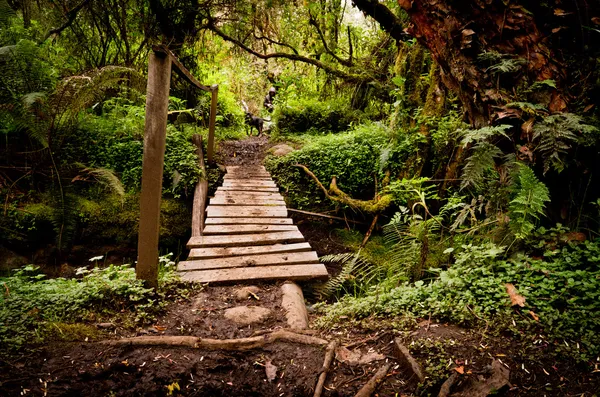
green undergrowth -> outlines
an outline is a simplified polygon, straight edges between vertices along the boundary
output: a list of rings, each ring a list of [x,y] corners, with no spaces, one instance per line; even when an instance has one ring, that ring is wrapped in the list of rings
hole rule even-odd
[[[135,270],[128,265],[117,266],[111,265],[105,268],[78,269],[79,278],[57,278],[49,279],[39,272],[39,268],[30,265],[15,271],[12,276],[0,279],[0,344],[8,349],[18,349],[29,343],[40,343],[49,339],[70,340],[80,340],[91,339],[99,335],[94,323],[106,321],[117,322],[122,326],[133,326],[148,323],[164,310],[167,304],[175,298],[187,295],[191,290],[179,281],[173,269],[174,263],[166,256],[161,258],[161,265],[159,275],[159,288],[157,292],[144,287],[143,282],[136,279]]]
[[[319,134],[336,133],[350,129],[352,125],[358,124],[367,118],[363,112],[351,109],[348,105],[347,101],[340,99],[336,100],[320,101],[312,99],[290,99],[276,108],[273,118],[278,127],[278,132],[284,135],[309,132],[315,134]]]
[[[435,269],[429,270],[435,275],[428,279],[397,285],[378,284],[363,296],[345,296],[338,302],[325,308],[326,315],[319,319],[319,325],[329,327],[349,318],[359,319],[374,315],[383,317],[410,316],[417,318],[430,318],[470,326],[482,322],[493,323],[494,327],[512,329],[514,334],[536,339],[539,333],[540,337],[555,342],[555,349],[583,360],[595,359],[600,352],[600,239],[575,245],[571,243],[560,247],[546,246],[542,258],[517,253],[508,259],[504,258],[505,249],[490,243],[479,245],[464,245],[457,250],[455,263],[445,270]],[[512,305],[505,286],[511,283],[526,300],[523,307]]]
[[[384,266],[389,256],[389,246],[385,241],[384,237],[380,235],[372,235],[363,248],[359,248],[364,238],[363,234],[356,230],[340,229],[335,229],[335,235],[340,238],[345,246],[353,251],[360,251],[362,258],[375,266]]]
[[[362,124],[349,132],[324,136],[315,138],[300,149],[282,157],[267,157],[265,164],[280,188],[286,192],[288,203],[297,208],[310,208],[329,203],[313,180],[309,178],[303,170],[294,165],[298,164],[305,165],[315,174],[324,185],[328,187],[333,176],[337,176],[337,182],[340,189],[354,197],[371,199],[374,193],[375,179],[379,169],[381,151],[390,141],[390,131],[383,125],[379,123]]]

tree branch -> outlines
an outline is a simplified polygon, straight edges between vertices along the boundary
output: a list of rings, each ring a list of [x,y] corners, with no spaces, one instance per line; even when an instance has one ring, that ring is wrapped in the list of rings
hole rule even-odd
[[[388,7],[376,0],[352,0],[353,5],[355,6],[364,13],[370,16],[378,22],[383,30],[389,34],[393,38],[398,41],[406,41],[411,38],[409,35],[404,32],[404,28],[400,20]]]
[[[92,1],[90,0],[83,0],[80,4],[76,6],[66,13],[67,21],[61,26],[57,28],[52,29],[47,32],[40,44],[44,42],[51,36],[54,34],[59,34],[68,27],[72,25],[77,16],[78,12],[89,3]]]
[[[240,41],[228,35],[214,25],[214,21],[210,21],[207,25],[208,29],[216,34],[223,39],[232,43],[243,49],[245,51],[261,59],[282,58],[305,63],[313,65],[336,77],[340,78],[346,81],[355,83],[362,82],[366,82],[375,81],[372,77],[363,75],[348,73],[332,67],[318,60],[300,55],[280,52],[264,54],[254,50]]]
[[[335,59],[341,64],[348,67],[352,67],[353,65],[351,57],[346,60],[339,57],[334,52],[330,50],[323,33],[319,26],[317,22],[309,12],[310,17],[309,18],[309,24],[315,27],[322,42],[324,47],[325,51]],[[352,44],[350,40],[350,51],[352,51]]]

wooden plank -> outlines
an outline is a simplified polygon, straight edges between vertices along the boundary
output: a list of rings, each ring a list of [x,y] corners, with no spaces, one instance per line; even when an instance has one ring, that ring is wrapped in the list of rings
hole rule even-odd
[[[266,187],[246,186],[220,186],[217,191],[240,191],[245,192],[249,191],[269,193],[278,193],[279,189],[276,187]]]
[[[249,180],[232,179],[230,180],[224,180],[223,185],[224,186],[257,186],[272,187],[276,187],[276,184],[272,181]]]
[[[244,197],[236,198],[230,197],[216,197],[210,200],[210,204],[215,205],[244,206],[272,206],[274,205],[285,206],[285,202],[283,200],[273,199],[252,198]]]
[[[287,217],[287,208],[281,205],[275,206],[225,206],[209,205],[207,209],[208,217],[222,217],[245,218],[249,217],[270,218],[270,217],[277,218]]]
[[[283,200],[283,196],[277,192],[263,192],[259,191],[257,192],[253,191],[249,191],[235,192],[223,190],[217,190],[215,193],[215,197],[252,197]]]
[[[304,281],[314,279],[324,279],[328,278],[327,270],[323,264],[310,264],[308,265],[268,266],[241,268],[204,270],[200,271],[193,271],[181,273],[181,277],[183,281],[192,282],[208,283],[225,282],[249,281],[270,280],[287,280]]]
[[[210,91],[211,87],[206,86],[202,84],[183,66],[179,60],[163,43],[159,45],[153,45],[152,50],[156,53],[161,53],[169,56],[172,63],[175,67],[174,69],[182,78],[198,88],[205,91]]]
[[[245,173],[247,174],[225,174],[224,179],[224,181],[233,180],[250,180],[248,179],[265,180],[272,181],[273,179],[267,174],[249,174]]]
[[[203,235],[233,235],[237,234],[264,233],[274,232],[291,231],[296,231],[298,230],[297,226],[291,225],[276,225],[245,224],[241,225],[207,225],[203,231]]]
[[[187,248],[218,247],[249,246],[254,245],[268,245],[280,243],[293,243],[304,242],[304,236],[298,231],[290,231],[286,232],[278,232],[258,234],[228,235],[218,235],[195,237],[191,237],[187,244]]]
[[[310,244],[306,242],[301,243],[266,245],[260,246],[238,247],[203,248],[197,248],[191,249],[187,260],[200,259],[207,259],[229,257],[255,255],[278,253],[307,252],[311,250]]]
[[[207,225],[222,225],[245,224],[271,224],[275,225],[280,224],[290,225],[293,224],[293,220],[289,218],[223,218],[216,217],[212,218],[208,218],[205,223]]]
[[[146,281],[147,287],[158,288],[158,251],[160,208],[162,193],[162,185],[166,137],[167,118],[171,73],[171,60],[167,55],[151,52],[149,58],[146,103],[146,113],[143,150],[142,181],[140,200],[140,215],[138,239],[138,263],[136,267],[136,278]]]
[[[235,257],[200,260],[185,261],[179,262],[178,271],[185,271],[202,270],[226,268],[262,266],[284,265],[305,264],[316,264],[320,262],[316,252],[312,251],[307,252],[287,253],[280,253],[260,255],[240,256]]]
[[[228,172],[240,171],[244,172],[245,171],[256,171],[267,172],[265,167],[262,165],[253,165],[233,166],[230,165],[225,167]]]

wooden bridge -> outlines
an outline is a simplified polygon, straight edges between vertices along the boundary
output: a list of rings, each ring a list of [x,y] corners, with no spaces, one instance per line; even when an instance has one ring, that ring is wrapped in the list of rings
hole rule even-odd
[[[328,274],[324,265],[320,263],[316,253],[304,239],[302,234],[287,215],[287,209],[276,185],[263,166],[228,166],[223,184],[217,191],[206,210],[207,218],[201,236],[192,236],[187,246],[191,250],[187,261],[180,262],[178,268],[183,280],[207,283],[222,282],[235,282],[265,280],[303,280],[328,278]]]

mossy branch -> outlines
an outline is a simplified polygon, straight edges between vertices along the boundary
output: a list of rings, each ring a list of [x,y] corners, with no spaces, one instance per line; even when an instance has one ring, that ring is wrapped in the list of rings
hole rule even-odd
[[[374,215],[381,213],[385,210],[392,204],[393,198],[391,194],[384,194],[376,197],[372,200],[359,200],[351,197],[340,189],[337,185],[337,178],[334,176],[328,189],[323,185],[314,173],[305,166],[297,163],[295,166],[303,169],[308,176],[312,178],[328,199],[343,204],[347,205],[352,208]]]

